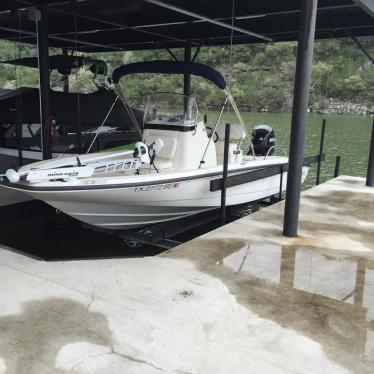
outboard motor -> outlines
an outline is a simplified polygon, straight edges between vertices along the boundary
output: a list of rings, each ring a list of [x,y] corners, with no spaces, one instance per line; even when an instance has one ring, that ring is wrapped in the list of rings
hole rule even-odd
[[[255,127],[252,132],[252,142],[254,150],[256,156],[261,156],[272,155],[274,151],[275,141],[275,134],[273,128],[266,124],[262,124]],[[252,148],[250,147],[247,154],[252,156]]]

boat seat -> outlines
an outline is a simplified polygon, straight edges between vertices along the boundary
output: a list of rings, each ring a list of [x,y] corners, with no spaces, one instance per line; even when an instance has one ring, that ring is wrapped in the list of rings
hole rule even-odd
[[[239,155],[235,154],[237,150],[237,144],[233,143],[229,143],[229,158],[228,160],[229,164],[241,163],[242,161],[242,153],[241,151]],[[223,164],[224,148],[224,142],[220,141],[215,143],[216,150],[217,162],[219,164]]]
[[[155,166],[160,170],[164,170],[171,169],[173,165],[172,161],[169,160],[156,157],[154,161]]]
[[[175,137],[162,135],[163,136],[148,136],[145,140],[145,144],[149,145],[153,143],[156,139],[161,138],[164,144],[162,148],[158,153],[156,157],[156,159],[158,159],[173,160],[175,156],[176,151],[178,142],[176,138]]]
[[[158,171],[159,170],[167,170],[172,169],[173,165],[174,164],[170,161],[165,159],[157,159],[157,156],[154,162],[154,163]],[[141,165],[139,169],[140,171],[149,172],[151,169],[151,171],[155,171],[154,167],[148,164],[143,164],[145,165]]]

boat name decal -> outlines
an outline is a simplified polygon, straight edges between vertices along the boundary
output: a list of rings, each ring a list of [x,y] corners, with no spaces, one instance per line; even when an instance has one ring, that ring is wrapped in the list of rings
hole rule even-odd
[[[168,190],[173,189],[178,187],[179,183],[167,183],[165,184],[151,185],[135,187],[133,188],[132,189],[133,192],[144,192],[155,191]]]

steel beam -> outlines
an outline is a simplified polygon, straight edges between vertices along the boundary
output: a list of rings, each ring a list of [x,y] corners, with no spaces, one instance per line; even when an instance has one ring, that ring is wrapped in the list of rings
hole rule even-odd
[[[277,16],[288,15],[297,15],[302,11],[299,9],[294,9],[290,10],[284,11],[269,12],[257,14],[247,14],[231,17],[222,17],[212,19],[215,21],[228,21],[232,22],[233,19],[238,20],[256,19],[261,18]],[[194,23],[192,24],[208,22],[203,19],[196,19],[196,20],[168,22],[132,26],[133,29],[146,28],[150,28],[170,26],[174,26],[187,24]],[[356,4],[344,4],[346,5],[331,6],[319,7],[317,12],[345,9],[357,8],[359,6]]]
[[[373,17],[374,17],[374,1],[372,0],[352,0],[366,12]]]
[[[115,30],[134,30],[149,36],[152,37],[152,41],[154,42],[154,37],[163,38],[175,41],[181,41],[181,40],[172,36],[155,32],[144,30],[138,30],[131,26],[128,26],[117,22],[113,22],[102,17],[97,17],[83,14],[78,12],[66,10],[53,5],[60,5],[67,2],[63,2],[55,3],[51,3],[49,7],[59,13],[64,14],[75,16],[75,17],[88,20],[115,27]],[[17,0],[15,1],[26,6],[36,6],[35,1],[25,0]],[[100,31],[105,31],[105,29],[101,29],[99,30],[95,29],[95,30],[88,31],[88,33]],[[69,0],[68,2],[70,5],[73,1]],[[54,38],[57,40],[58,35]],[[112,29],[108,31],[113,31],[113,29]],[[48,4],[45,5],[48,6]]]
[[[371,62],[373,65],[374,63],[374,59],[373,57],[364,45],[348,30],[346,32],[348,36],[350,36],[353,41],[364,54]]]
[[[50,142],[50,138],[45,130],[46,125],[50,115],[50,85],[49,62],[49,52],[47,8],[44,4],[37,9],[40,13],[40,18],[37,22],[38,51],[39,61],[39,79],[40,111],[42,145],[43,159],[48,159],[52,157],[52,150]]]
[[[78,39],[73,39],[61,37],[53,35],[48,35],[48,39],[64,42],[71,43],[71,49],[75,49],[77,44],[85,46],[105,49],[111,51],[115,50],[122,51],[123,49],[118,47],[106,44],[101,44],[83,41]],[[0,26],[0,30],[11,32],[15,32],[25,35],[22,37],[17,37],[16,40],[18,40],[31,37],[37,37],[37,33],[35,32],[19,29],[21,28],[15,28]],[[15,40],[14,38],[3,38],[9,40]]]
[[[144,0],[148,3],[156,5],[160,7],[174,11],[191,17],[197,19],[205,21],[230,30],[235,31],[251,36],[258,38],[265,41],[272,41],[272,39],[254,32],[229,24],[219,21],[191,11],[178,7],[162,1],[156,0]]]
[[[307,119],[307,113],[312,66],[316,19],[318,0],[305,0],[301,2],[302,6],[300,19],[299,34],[296,68],[292,118],[290,139],[289,162],[289,169],[287,181],[287,188],[285,206],[283,233],[286,236],[293,237],[297,236],[298,228],[299,211],[301,188],[301,183],[304,151],[305,135]]]
[[[369,157],[367,174],[366,185],[372,187],[374,187],[374,115],[373,117],[372,130],[371,137],[370,148]]]

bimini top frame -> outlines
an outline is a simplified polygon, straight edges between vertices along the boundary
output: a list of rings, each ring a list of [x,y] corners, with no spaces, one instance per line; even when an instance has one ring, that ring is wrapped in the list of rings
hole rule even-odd
[[[113,71],[112,78],[114,84],[115,84],[117,93],[124,102],[124,97],[118,84],[121,78],[127,75],[142,73],[171,74],[188,74],[202,77],[208,80],[214,84],[224,92],[226,96],[225,106],[227,101],[229,101],[237,116],[240,123],[246,131],[246,126],[234,100],[232,96],[225,80],[221,73],[209,66],[204,64],[191,62],[174,61],[164,60],[154,60],[152,61],[132,63],[118,67]],[[219,121],[217,122],[213,130],[214,132]],[[127,106],[126,102],[123,103]]]

